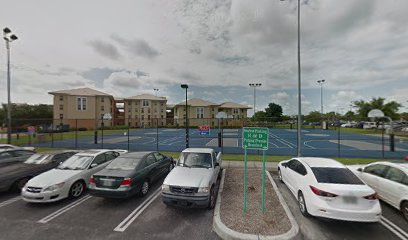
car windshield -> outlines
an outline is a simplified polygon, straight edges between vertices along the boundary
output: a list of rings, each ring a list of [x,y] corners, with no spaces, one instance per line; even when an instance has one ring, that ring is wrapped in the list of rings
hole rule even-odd
[[[107,165],[106,169],[113,170],[134,170],[136,166],[137,166],[141,159],[142,158],[130,158],[120,157],[115,159],[108,165]]]
[[[60,169],[79,170],[81,170],[86,169],[90,162],[92,161],[93,157],[91,156],[77,155],[73,155],[75,156],[72,156],[56,168]]]
[[[49,163],[52,158],[52,155],[46,154],[34,154],[28,158],[24,163],[31,164],[44,164]]]
[[[340,168],[318,167],[313,167],[311,168],[316,178],[317,182],[321,183],[342,184],[363,185],[365,184],[353,173],[347,168]]]
[[[210,153],[198,153],[185,152],[181,153],[180,158],[177,165],[180,166],[186,167],[201,168],[211,168],[212,166],[212,158]]]

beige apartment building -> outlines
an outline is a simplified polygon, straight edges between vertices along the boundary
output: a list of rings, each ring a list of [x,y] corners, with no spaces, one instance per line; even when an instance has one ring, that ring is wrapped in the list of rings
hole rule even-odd
[[[233,126],[241,126],[243,119],[247,118],[247,111],[250,107],[240,104],[231,102],[227,102],[220,104],[213,103],[202,99],[195,98],[187,101],[188,106],[188,110],[189,126],[195,126],[208,125],[213,127],[218,126],[218,121],[216,117],[219,112],[224,112],[227,116],[224,125]],[[185,101],[174,106],[174,117],[176,125],[181,126],[185,126],[185,118],[186,114],[185,107]]]
[[[103,121],[104,126],[112,126],[112,120],[101,120],[106,113],[109,113],[114,118],[114,105],[115,107],[113,96],[90,88],[79,88],[75,89],[48,92],[54,96],[53,104],[54,122],[54,126],[61,125],[69,125],[70,128],[80,128],[95,129],[95,127],[100,127]]]
[[[131,127],[147,127],[166,126],[166,109],[167,99],[164,97],[158,97],[153,95],[147,94],[143,94],[135,96],[132,97],[124,98],[125,114],[125,119],[129,123]]]

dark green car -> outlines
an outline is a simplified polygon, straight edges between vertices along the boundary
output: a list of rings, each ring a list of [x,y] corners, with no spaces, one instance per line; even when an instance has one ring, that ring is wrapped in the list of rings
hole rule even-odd
[[[173,167],[174,161],[172,157],[168,157],[158,152],[131,152],[122,155],[114,160],[102,170],[96,173],[91,177],[89,187],[89,193],[94,196],[108,198],[124,198],[138,194],[142,197],[148,193],[151,184],[169,173]]]

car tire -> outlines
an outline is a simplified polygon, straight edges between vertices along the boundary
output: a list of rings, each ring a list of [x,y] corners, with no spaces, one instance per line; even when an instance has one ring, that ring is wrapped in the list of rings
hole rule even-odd
[[[278,177],[280,182],[283,183],[284,183],[283,178],[281,172],[281,171],[282,170],[278,169]]]
[[[21,192],[22,188],[23,188],[30,178],[23,178],[18,180],[13,184],[12,189],[13,191],[17,192]]]
[[[406,221],[408,221],[408,201],[403,201],[401,204],[401,209],[400,209]]]
[[[73,183],[69,191],[69,198],[77,198],[81,196],[84,192],[85,188],[85,183],[82,181],[77,181]]]
[[[210,193],[208,206],[208,210],[209,208],[210,210],[214,208],[216,203],[216,198],[215,187],[213,186],[212,188],[211,186]]]
[[[298,202],[299,208],[303,216],[304,215],[305,217],[309,217],[310,216],[307,210],[305,199],[303,193],[300,191],[299,190],[298,197]]]
[[[143,197],[146,196],[149,190],[150,186],[149,182],[146,178],[143,182],[142,186],[139,193],[139,196]]]

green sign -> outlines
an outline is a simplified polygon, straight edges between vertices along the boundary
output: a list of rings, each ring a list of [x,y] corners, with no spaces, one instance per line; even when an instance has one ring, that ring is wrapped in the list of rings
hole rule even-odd
[[[267,150],[268,148],[268,128],[258,128],[247,127],[243,128],[243,143],[242,145],[244,149],[250,149]]]

